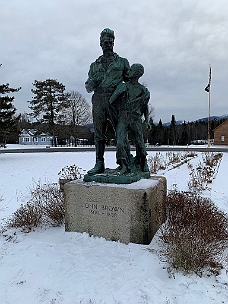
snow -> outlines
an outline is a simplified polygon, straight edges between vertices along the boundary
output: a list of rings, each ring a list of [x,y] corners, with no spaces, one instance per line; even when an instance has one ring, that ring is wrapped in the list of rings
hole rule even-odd
[[[41,229],[28,233],[15,232],[10,242],[0,235],[0,304],[22,304],[27,303],[72,304],[76,303],[105,304],[136,304],[140,303],[173,304],[209,304],[228,303],[228,281],[226,268],[221,270],[221,275],[201,278],[195,275],[185,276],[179,273],[169,275],[166,263],[160,259],[156,251],[158,247],[157,234],[149,245],[125,244],[108,241],[102,238],[90,237],[85,233],[66,233],[63,226],[57,228]],[[0,154],[0,196],[3,200],[0,204],[0,217],[1,221],[13,213],[20,205],[29,199],[29,188],[36,182],[58,182],[58,172],[65,166],[75,164],[85,170],[89,169],[94,165],[95,152],[64,152],[43,153],[18,153]],[[228,192],[227,183],[228,153],[224,153],[218,173],[209,190],[205,190],[203,195],[211,198],[221,210],[228,212]],[[172,170],[159,171],[159,175],[164,175],[167,179],[168,189],[178,188],[180,190],[187,190],[187,183],[189,179],[189,170],[185,164]],[[106,167],[115,168],[115,152],[105,152]],[[202,153],[198,152],[198,157],[191,160],[191,164],[198,164]],[[153,155],[157,152],[149,152],[149,155]]]
[[[155,177],[156,178],[151,177],[151,179],[142,179],[138,181],[131,184],[114,184],[108,183],[110,184],[103,183],[89,182],[85,183],[81,180],[79,181],[77,180],[72,182],[75,183],[83,183],[87,186],[88,185],[97,185],[105,187],[108,185],[108,187],[115,187],[129,189],[147,189],[147,188],[155,186],[158,182],[157,178]]]

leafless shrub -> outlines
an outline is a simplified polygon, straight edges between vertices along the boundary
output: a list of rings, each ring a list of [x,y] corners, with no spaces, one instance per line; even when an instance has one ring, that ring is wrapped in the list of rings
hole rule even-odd
[[[64,217],[65,213],[64,208],[64,197],[62,192],[61,192],[57,183],[50,183],[44,184],[42,185],[39,181],[31,191],[32,196],[30,200],[34,205],[41,206],[42,208],[42,218],[44,223],[47,223],[52,225],[57,226],[61,225],[64,221]]]
[[[57,183],[48,183],[42,185],[39,180],[30,190],[31,195],[31,199],[25,204],[20,206],[6,222],[6,226],[9,228],[22,228],[22,230],[30,231],[34,228],[39,226],[50,225],[57,226],[61,225],[64,221],[64,201],[63,194],[60,190]]]
[[[222,153],[206,152],[201,154],[203,155],[202,156],[203,162],[199,162],[196,168],[194,168],[191,164],[187,164],[190,171],[189,175],[190,179],[188,183],[188,186],[190,190],[199,191],[205,190],[208,186],[208,184],[212,183],[213,179],[215,179],[216,175],[218,171],[223,154]]]
[[[7,223],[7,227],[12,228],[21,228],[24,230],[28,230],[28,231],[35,227],[37,227],[41,224],[42,220],[42,209],[40,205],[35,205],[31,202],[27,202],[25,205],[21,205],[20,208],[15,211],[12,216],[8,219]]]
[[[0,195],[0,203],[5,199],[3,197],[3,196]],[[0,204],[0,211],[2,210],[2,205]]]
[[[160,170],[164,170],[171,166],[171,168],[169,169],[173,169],[183,164],[188,162],[193,157],[197,156],[197,154],[193,152],[167,152],[164,157],[162,153],[158,152],[153,156],[148,157],[148,163],[150,171],[151,174],[155,174]]]
[[[191,273],[193,272],[202,276],[203,270],[207,269],[210,274],[218,274],[222,266],[219,259],[224,250],[228,248],[228,219],[226,214],[221,211],[208,199],[200,197],[197,193],[185,192],[171,191],[167,197],[167,220],[161,229],[161,233],[160,237],[164,242],[164,248],[161,253],[166,259],[171,268],[186,273]]]
[[[222,153],[212,152],[206,152],[202,154],[203,159],[206,166],[213,167],[218,165],[218,163],[220,164],[221,159],[223,155]]]
[[[165,170],[166,168],[166,164],[164,156],[159,152],[156,152],[155,156],[151,156],[147,158],[148,166],[149,164],[149,169],[151,174],[155,174],[160,170]]]
[[[6,241],[16,243],[18,242],[17,238],[17,234],[16,231],[11,231],[11,228],[9,232],[9,228],[8,230],[5,225],[1,224],[0,230],[0,234],[3,236]]]
[[[85,171],[84,169],[82,173],[82,168],[80,168],[74,164],[75,165],[67,166],[63,167],[58,174],[59,175],[59,179],[60,189],[63,193],[64,189],[64,184],[71,181],[79,179],[81,179],[84,177]]]
[[[84,175],[84,173],[82,173],[82,168],[80,168],[74,164],[75,165],[67,166],[63,167],[58,174],[60,179],[69,180],[69,181],[72,180],[82,179]]]

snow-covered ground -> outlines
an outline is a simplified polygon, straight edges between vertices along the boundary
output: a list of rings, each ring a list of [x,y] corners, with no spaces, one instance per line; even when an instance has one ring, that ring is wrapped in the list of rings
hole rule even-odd
[[[90,237],[86,234],[64,232],[64,227],[58,227],[24,234],[18,231],[10,242],[0,235],[0,304],[35,304],[40,303],[61,304],[96,304],[100,303],[105,304],[136,304],[140,303],[169,304],[209,304],[228,303],[228,269],[223,269],[218,277],[200,277],[194,275],[185,276],[177,273],[170,277],[167,271],[165,262],[161,261],[156,253],[157,244],[155,236],[150,245],[124,244],[104,240],[103,238]],[[3,200],[0,204],[0,220],[2,221],[14,212],[20,205],[29,199],[29,188],[40,179],[41,183],[58,181],[58,172],[65,166],[75,164],[85,170],[89,169],[94,165],[95,152],[57,152],[55,153],[42,153],[0,154],[0,196]],[[204,195],[211,198],[223,211],[228,212],[228,190],[227,183],[228,153],[223,153],[222,161],[216,178],[211,185],[211,190],[204,190]],[[187,190],[187,185],[189,178],[189,170],[185,164],[175,169],[158,172],[167,178],[168,190],[176,187],[180,190]],[[112,168],[116,167],[114,151],[105,153],[106,166]],[[198,152],[198,156],[190,162],[195,166],[199,161],[202,153]],[[157,152],[149,152],[149,156],[153,156]],[[151,252],[146,249],[155,249]]]

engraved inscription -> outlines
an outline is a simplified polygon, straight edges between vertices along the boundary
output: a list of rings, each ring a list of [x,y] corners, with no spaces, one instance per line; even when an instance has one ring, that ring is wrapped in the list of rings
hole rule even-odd
[[[96,203],[84,203],[83,206],[85,212],[84,213],[88,215],[88,214],[95,215],[102,215],[114,218],[118,218],[117,217],[122,215],[125,213],[124,208],[118,206],[106,205],[99,205]]]

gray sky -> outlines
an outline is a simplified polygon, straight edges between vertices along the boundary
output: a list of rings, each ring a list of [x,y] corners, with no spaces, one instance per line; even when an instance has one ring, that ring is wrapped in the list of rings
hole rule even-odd
[[[19,113],[29,112],[27,101],[32,99],[32,90],[34,79],[42,81],[51,78],[56,79],[64,84],[67,90],[78,90],[90,103],[91,95],[86,92],[84,86],[90,63],[102,54],[99,44],[100,33],[104,28],[109,27],[115,31],[115,45],[114,49],[120,56],[128,59],[131,64],[138,62],[145,66],[145,74],[139,81],[146,83],[151,93],[151,103],[155,109],[155,119],[156,123],[161,118],[163,122],[170,121],[173,113],[177,120],[191,121],[208,116],[208,94],[204,90],[208,82],[209,63],[212,67],[211,100],[211,115],[219,115],[228,114],[227,90],[228,70],[228,0],[117,0],[113,1],[105,0],[22,0],[0,0],[0,37],[1,41],[0,56],[0,61],[3,65],[0,69],[0,83],[9,83],[13,87],[22,87],[21,91],[15,94],[15,105]]]

